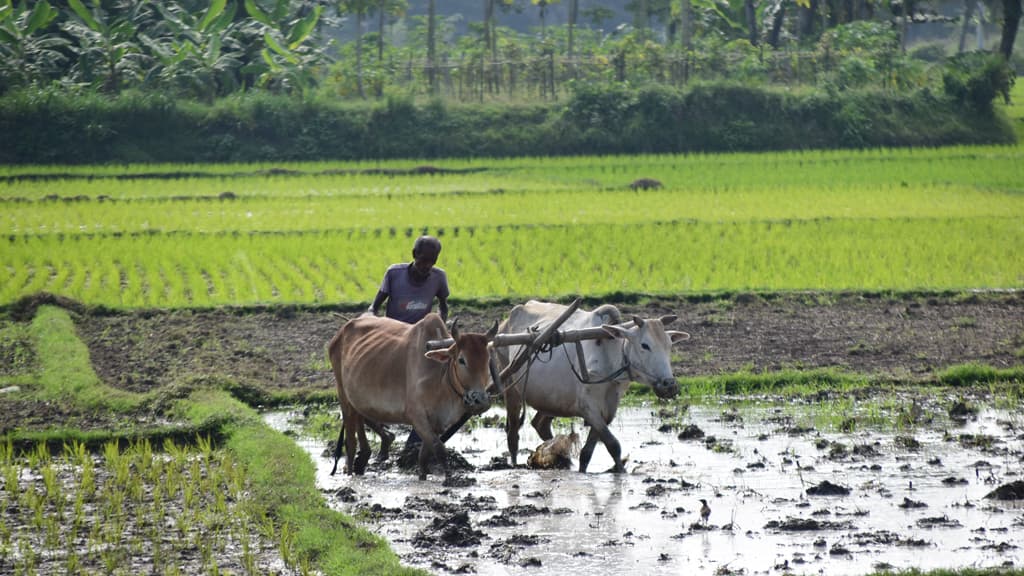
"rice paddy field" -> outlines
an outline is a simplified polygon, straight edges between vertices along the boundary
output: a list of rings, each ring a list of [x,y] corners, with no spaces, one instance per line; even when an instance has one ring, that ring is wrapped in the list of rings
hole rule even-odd
[[[535,158],[255,165],[0,166],[0,395],[0,573],[318,574],[460,572],[584,573],[614,565],[636,572],[731,574],[775,571],[865,573],[900,568],[970,567],[1020,570],[1019,507],[987,503],[989,484],[1020,479],[1021,289],[1024,285],[1024,146],[627,157]],[[630,407],[614,426],[635,457],[627,476],[483,469],[490,458],[504,458],[500,424],[460,434],[451,446],[479,461],[478,488],[453,490],[385,468],[363,478],[322,476],[324,445],[307,446],[266,426],[253,407],[272,401],[317,402],[334,394],[322,349],[341,321],[328,308],[370,302],[387,265],[410,259],[413,240],[422,233],[440,236],[452,293],[467,326],[488,326],[517,301],[580,295],[620,303],[626,312],[655,317],[671,311],[695,339],[672,354],[673,369],[691,394],[658,411]],[[538,501],[557,510],[460,552],[430,533],[449,505],[441,495],[472,509],[456,527],[471,535],[499,505],[520,513]],[[813,389],[780,398],[743,433],[715,402],[743,405],[750,397],[718,398],[729,379],[767,383],[775,377]],[[804,516],[804,479],[834,479],[858,492],[811,513],[845,518],[806,535],[770,528],[770,521]],[[993,406],[1005,413],[964,424],[993,441],[949,455],[958,427],[930,420],[966,400],[983,414]],[[809,426],[796,438],[787,429],[769,446],[781,410],[803,403],[844,423]],[[42,291],[117,310],[109,315],[42,306],[28,320],[11,313]],[[874,431],[855,409],[876,396],[894,404],[880,416],[898,430]],[[674,425],[698,424],[732,443],[681,443]],[[914,434],[930,440],[946,465],[927,460],[900,440]],[[693,523],[697,496],[712,498],[712,523]],[[898,502],[905,485],[927,512],[906,512]],[[940,391],[960,371],[979,387]],[[587,551],[563,544],[582,534],[596,539]],[[855,457],[833,456],[832,445],[853,444]],[[567,520],[558,499],[567,495],[577,517]],[[950,542],[969,538],[973,549],[947,550]],[[668,410],[681,421],[655,423]],[[949,489],[944,477],[968,477]],[[214,445],[194,431],[214,431]]]
[[[904,291],[1020,288],[1024,283],[1024,155],[1022,147],[956,147],[935,149],[766,153],[762,154],[454,160],[427,165],[415,162],[265,165],[200,165],[0,168],[0,229],[2,233],[0,305],[43,290],[88,303],[120,308],[279,304],[361,303],[371,300],[387,264],[408,259],[414,237],[426,232],[440,237],[445,247],[438,264],[449,272],[454,296],[461,299],[553,297],[575,294],[674,294],[743,291],[830,290]]]

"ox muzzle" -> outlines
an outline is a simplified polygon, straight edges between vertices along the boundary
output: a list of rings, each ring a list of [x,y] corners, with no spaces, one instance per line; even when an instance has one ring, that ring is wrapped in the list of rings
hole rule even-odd
[[[490,406],[490,399],[486,392],[482,390],[471,389],[466,391],[463,395],[464,406],[467,412],[471,415],[478,415],[488,410]]]
[[[676,397],[680,390],[678,382],[675,378],[666,378],[657,381],[651,386],[656,396],[661,399],[667,399]]]

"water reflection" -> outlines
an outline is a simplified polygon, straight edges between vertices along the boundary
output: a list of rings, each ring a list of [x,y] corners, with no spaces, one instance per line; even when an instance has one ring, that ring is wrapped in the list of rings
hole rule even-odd
[[[399,509],[412,497],[459,503],[466,495],[494,497],[494,508],[470,512],[471,525],[487,534],[480,545],[468,549],[426,550],[413,547],[412,538],[437,516],[426,510],[367,526],[388,539],[406,563],[441,572],[467,564],[479,574],[590,574],[619,572],[655,574],[793,571],[856,574],[886,567],[896,570],[913,568],[1021,566],[1024,518],[1020,508],[982,498],[997,486],[1020,478],[1022,439],[1013,433],[1020,416],[989,408],[959,428],[917,428],[910,432],[790,433],[779,426],[779,406],[747,408],[737,417],[723,417],[721,407],[695,405],[683,420],[704,430],[704,440],[679,441],[676,430],[657,431],[662,422],[649,408],[623,408],[612,427],[629,459],[625,475],[603,474],[613,463],[601,445],[596,450],[588,472],[515,470],[475,472],[476,486],[445,490],[436,474],[423,483],[410,474],[372,471],[365,477],[328,476],[333,461],[323,457],[324,443],[299,440],[317,464],[319,485],[327,492],[350,486],[359,499],[351,504],[330,497],[331,505],[350,514],[374,504]],[[504,434],[499,428],[479,428],[457,435],[448,443],[478,467],[506,451]],[[529,505],[563,512],[516,517],[518,526],[484,526],[486,521],[512,505]],[[515,548],[513,554],[497,555],[491,547],[516,535],[536,535],[537,544]],[[807,489],[826,481],[851,489],[848,496],[808,496]],[[708,500],[712,511],[706,530],[700,526],[700,497]],[[541,442],[528,425],[523,427],[521,446],[534,447]],[[267,421],[277,429],[289,428],[287,413],[268,414]],[[770,523],[808,529],[786,530],[768,528]]]

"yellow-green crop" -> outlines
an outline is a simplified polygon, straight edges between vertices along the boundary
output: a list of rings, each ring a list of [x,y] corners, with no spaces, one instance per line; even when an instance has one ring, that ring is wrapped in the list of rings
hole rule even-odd
[[[459,298],[546,297],[570,294],[673,293],[744,290],[926,290],[1022,287],[1024,278],[1024,147],[954,147],[939,149],[806,152],[721,155],[496,159],[437,162],[435,166],[449,171],[416,170],[413,162],[268,166],[168,166],[103,168],[23,167],[0,170],[0,229],[6,234],[0,264],[7,277],[0,288],[0,304],[42,290],[115,307],[174,306],[267,303],[364,302],[372,297],[387,263],[408,259],[413,237],[426,232],[440,236],[445,246],[439,264],[449,272],[453,292]],[[636,190],[628,185],[638,178],[657,179],[662,187]]]

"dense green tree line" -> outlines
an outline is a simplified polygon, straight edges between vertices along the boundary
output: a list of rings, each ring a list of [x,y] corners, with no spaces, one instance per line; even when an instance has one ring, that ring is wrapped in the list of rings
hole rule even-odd
[[[125,89],[153,90],[206,101],[252,87],[306,95],[316,87],[333,97],[383,97],[397,95],[444,95],[467,100],[519,97],[556,99],[572,90],[575,83],[683,85],[694,80],[723,79],[755,83],[838,83],[840,88],[862,85],[885,89],[916,88],[936,79],[928,63],[942,60],[947,50],[940,45],[906,54],[906,28],[923,19],[935,19],[924,0],[634,0],[616,2],[633,14],[633,23],[604,30],[615,13],[597,0],[483,0],[477,13],[439,15],[436,0],[46,0],[0,0],[0,94],[15,88],[58,84],[67,89],[90,88],[113,94]],[[1020,0],[987,0],[987,12],[1003,19],[999,53],[1010,60],[1020,19]],[[501,24],[518,12],[536,13],[541,29],[522,32]],[[955,25],[960,26],[960,52],[978,2],[968,1]],[[564,18],[558,26],[546,25],[546,14],[558,8]],[[328,40],[338,31],[354,31],[351,42]],[[465,33],[455,34],[457,18],[466,19]]]
[[[569,0],[484,0],[479,21],[468,23],[468,33],[455,35],[453,22],[438,15],[436,0],[41,0],[36,2],[0,0],[0,132],[5,133],[1,162],[184,161],[605,153],[772,149],[1012,141],[1004,121],[992,112],[992,99],[1008,95],[1014,77],[1005,55],[971,52],[948,56],[940,50],[904,51],[899,17],[878,16],[884,6],[867,0],[629,0],[634,22],[611,34],[598,27],[609,15],[598,1]],[[538,11],[543,26],[526,34],[500,25],[518,10]],[[568,7],[567,22],[548,26],[542,16],[555,7]],[[352,41],[338,43],[330,34],[349,25],[357,29]],[[778,16],[793,1],[791,14],[813,13],[805,31],[799,18]],[[423,16],[411,16],[413,4],[427,8]],[[909,3],[902,14],[917,14]]]
[[[990,73],[949,74],[947,91],[921,90],[906,94],[855,90],[840,94],[821,91],[794,92],[730,84],[695,84],[682,90],[662,86],[610,89],[597,87],[577,90],[565,103],[507,104],[447,104],[439,98],[421,105],[408,98],[349,103],[320,98],[303,100],[263,92],[219,99],[213,104],[190,103],[157,94],[129,93],[114,99],[98,95],[85,97],[50,91],[21,92],[0,100],[0,163],[221,162],[327,160],[362,160],[385,158],[489,157],[803,149],[840,147],[929,146],[968,143],[1013,143],[1013,130],[1003,115],[992,110],[993,80],[1004,69],[997,63],[982,67]]]

